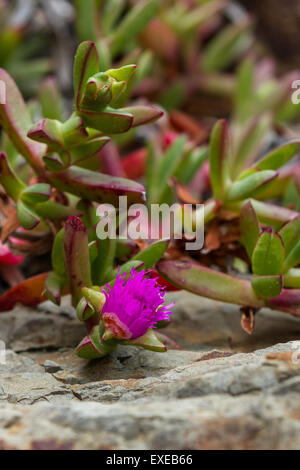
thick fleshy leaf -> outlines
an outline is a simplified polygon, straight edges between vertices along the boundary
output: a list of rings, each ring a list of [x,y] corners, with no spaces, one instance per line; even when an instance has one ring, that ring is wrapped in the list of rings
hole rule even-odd
[[[16,304],[20,303],[27,306],[34,306],[48,299],[44,293],[45,282],[47,277],[49,273],[44,273],[33,277],[29,278],[5,292],[0,298],[0,312],[7,311],[13,309]]]
[[[258,155],[262,145],[271,127],[272,122],[271,118],[271,114],[263,114],[265,115],[255,116],[247,125],[243,127],[238,139],[236,138],[234,154],[230,165],[232,177],[236,178],[242,171],[254,162]]]
[[[95,310],[88,302],[85,298],[82,298],[79,302],[76,309],[77,316],[78,320],[84,322],[96,314]]]
[[[153,106],[147,106],[138,105],[122,108],[122,112],[124,112],[133,115],[133,120],[132,127],[136,127],[145,124],[153,122],[159,119],[164,114],[162,110]]]
[[[255,69],[254,65],[253,60],[249,59],[245,59],[241,64],[238,69],[237,76],[237,82],[235,91],[234,102],[235,115],[237,120],[241,123],[245,123],[249,119],[249,115],[251,112],[255,103],[253,99],[254,93],[254,78]]]
[[[50,181],[59,189],[89,200],[97,202],[105,202],[110,203],[118,207],[119,203],[119,196],[128,196],[128,204],[145,202],[145,190],[139,183],[122,178],[116,178],[106,175],[81,168],[72,167],[64,171],[56,173],[52,173],[48,175]]]
[[[88,238],[85,227],[78,217],[70,217],[65,224],[63,241],[64,245],[64,253],[65,265],[68,277],[69,286],[72,297],[72,302],[75,308],[82,297],[82,293],[81,288],[85,286],[92,286],[91,277],[91,270],[89,256]]]
[[[61,127],[62,126],[60,122],[56,120],[48,119],[44,119],[31,127],[27,134],[29,138],[37,142],[47,144],[50,149],[55,151],[60,150],[64,148],[64,142]]]
[[[300,148],[300,141],[292,141],[294,142],[289,142],[277,148],[269,153],[262,159],[255,163],[255,167],[261,170],[276,170],[285,164],[299,152]]]
[[[229,135],[228,125],[226,120],[219,120],[214,127],[211,136],[209,154],[210,172],[210,176],[214,197],[215,199],[219,200],[221,199],[228,184],[228,176],[229,154],[230,150]]]
[[[279,234],[283,241],[285,247],[285,251],[287,257],[288,255],[299,239],[300,233],[300,215],[295,218],[286,224],[279,230]]]
[[[128,82],[128,81],[136,70],[137,66],[134,64],[129,64],[117,69],[110,69],[106,71],[107,74],[113,78],[118,81],[123,81]]]
[[[153,189],[151,190],[154,194],[152,203],[159,203],[163,197],[164,193],[168,187],[168,181],[177,169],[178,165],[183,154],[185,144],[187,140],[185,135],[181,135],[174,141],[165,154],[161,160],[158,164],[158,174],[156,179],[155,174],[154,165],[152,168],[151,161],[153,157],[153,163],[155,166],[155,161],[157,156],[155,154],[155,149],[153,149],[154,153],[152,156],[152,150],[150,149],[148,157],[149,161],[146,163],[149,165],[150,179],[152,173],[152,181]],[[150,188],[149,181],[148,183],[148,191]]]
[[[94,155],[98,154],[105,144],[109,142],[111,138],[107,137],[99,137],[99,138],[92,140],[84,145],[80,145],[76,147],[71,150],[71,160],[72,164],[76,164],[83,161],[93,157]]]
[[[154,331],[150,328],[144,335],[140,337],[133,340],[128,341],[124,341],[125,344],[129,344],[129,345],[141,347],[145,349],[158,352],[165,352],[167,351],[167,347],[158,339]]]
[[[204,297],[245,306],[256,308],[260,308],[264,306],[274,309],[283,311],[300,316],[300,289],[283,289],[279,296],[269,299],[257,296],[251,285],[250,281],[243,279],[238,279],[219,272],[214,271],[190,260],[163,260],[158,263],[159,272],[170,281],[179,287]]]
[[[243,22],[239,22],[233,25],[230,25],[222,29],[220,33],[213,38],[206,47],[203,55],[202,62],[203,67],[206,72],[210,72],[224,69],[240,56],[249,46],[252,40],[248,36],[248,32],[250,24],[247,20]]]
[[[263,299],[258,298],[251,286],[250,281],[233,277],[213,270],[197,263],[191,260],[162,260],[157,265],[158,272],[169,281],[176,286],[202,296],[225,302],[233,303],[255,307],[261,307],[266,304]]]
[[[158,0],[140,0],[135,6],[131,8],[119,25],[114,31],[110,38],[110,49],[113,56],[124,50],[127,46],[143,29],[155,15],[159,6]]]
[[[97,49],[94,42],[89,41],[85,41],[79,45],[76,53],[73,73],[74,75],[74,88],[76,107],[78,108],[82,98],[82,94],[85,86],[89,78],[95,74],[99,71],[99,58],[98,54]]]
[[[229,188],[226,194],[226,200],[231,201],[242,200],[256,195],[258,190],[265,188],[267,184],[271,183],[278,175],[278,173],[269,169],[264,171],[258,171],[243,179],[239,181],[234,182]]]
[[[33,208],[24,203],[20,200],[17,203],[17,213],[19,221],[22,227],[27,230],[31,230],[37,226],[40,222],[40,218],[39,216]]]
[[[76,353],[79,357],[87,359],[96,359],[104,356],[114,351],[118,343],[109,342],[105,342],[101,341],[102,333],[100,330],[99,326],[95,326],[85,338],[81,342],[76,349]]]
[[[9,197],[10,197],[15,201],[17,201],[21,193],[26,187],[26,186],[18,177],[10,166],[7,158],[4,152],[0,152],[0,182]]]
[[[144,269],[148,269],[154,266],[162,257],[164,253],[168,247],[170,240],[168,239],[164,239],[166,240],[160,240],[153,243],[133,257],[130,261],[136,260],[144,262]]]
[[[98,112],[85,110],[81,110],[80,113],[84,121],[86,126],[100,131],[105,134],[109,135],[121,133],[126,132],[132,127],[134,118],[132,114],[124,112],[121,110],[116,110],[107,107],[104,112]]]
[[[49,184],[45,183],[39,183],[30,186],[26,188],[22,191],[21,198],[24,203],[33,204],[35,204],[45,202],[50,198],[51,194],[51,187]]]
[[[54,304],[59,305],[60,305],[62,290],[65,284],[65,280],[64,280],[58,276],[55,272],[51,272],[48,276],[45,282],[45,292],[47,296]]]
[[[281,275],[276,275],[274,276],[251,276],[251,282],[252,286],[257,295],[266,298],[271,298],[275,297],[279,295],[282,289],[283,285],[283,280]]]
[[[101,290],[102,289],[93,287],[91,288],[86,287],[82,288],[82,293],[84,297],[90,305],[94,308],[96,312],[101,313],[106,300],[106,298],[104,294]]]
[[[26,159],[35,170],[42,173],[44,168],[41,158],[46,150],[45,144],[35,143],[27,137],[27,133],[32,124],[30,115],[22,96],[15,82],[5,70],[0,69],[0,80],[5,84],[6,92],[6,104],[0,104],[0,118],[3,128],[14,144],[16,148]]]
[[[256,214],[251,203],[251,201],[247,201],[243,206],[241,210],[240,223],[241,238],[241,242],[244,246],[250,258],[251,259],[254,248],[257,242],[258,238],[260,234],[260,228],[258,219]]]
[[[298,241],[294,247],[293,247],[288,255],[285,260],[284,265],[284,269],[283,267],[284,272],[286,272],[290,269],[296,266],[300,263],[300,241]]]
[[[271,229],[266,229],[260,235],[253,251],[252,258],[252,269],[254,274],[261,276],[278,275],[282,273],[285,254],[285,251],[282,239],[278,234],[278,233]]]
[[[133,268],[137,271],[138,271],[144,267],[144,263],[143,261],[135,260],[129,260],[129,261],[125,263],[119,267],[114,270],[111,275],[111,279],[109,283],[112,286],[118,273],[121,275],[125,273],[130,274]]]

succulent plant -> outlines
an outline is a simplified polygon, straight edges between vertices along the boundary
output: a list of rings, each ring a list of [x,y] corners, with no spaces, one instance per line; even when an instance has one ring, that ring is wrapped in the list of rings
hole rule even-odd
[[[239,151],[232,145],[227,122],[219,120],[212,130],[209,152],[209,160],[212,197],[204,202],[204,216],[206,224],[206,238],[207,246],[203,253],[182,253],[179,248],[176,259],[162,260],[157,264],[160,274],[180,288],[188,290],[203,296],[240,305],[245,309],[257,310],[264,306],[299,315],[299,261],[299,212],[281,206],[286,191],[290,184],[298,185],[298,162],[289,162],[300,152],[300,140],[290,140],[257,159],[256,153]],[[225,245],[225,251],[220,250],[226,257],[225,263],[214,258],[214,251],[220,248],[222,235],[229,240]],[[212,233],[216,238],[216,247],[209,248]],[[239,270],[235,269],[235,261],[241,261]],[[212,268],[219,264],[219,270]],[[211,259],[207,254],[211,250]]]
[[[134,269],[150,268],[160,259],[168,244],[167,240],[159,241],[141,251],[132,241],[114,239],[98,240],[96,234],[96,225],[99,219],[96,214],[96,203],[109,203],[118,206],[120,196],[127,196],[129,204],[145,202],[145,191],[142,185],[126,179],[113,177],[88,169],[91,162],[109,140],[109,136],[126,132],[130,129],[158,119],[162,114],[161,110],[152,106],[138,105],[120,108],[115,104],[126,88],[127,82],[135,71],[136,65],[129,65],[99,73],[99,61],[97,49],[93,42],[82,42],[77,51],[74,67],[74,82],[75,100],[73,114],[65,121],[55,119],[47,117],[33,124],[27,107],[13,80],[4,70],[0,70],[0,79],[6,84],[6,103],[0,106],[0,118],[5,135],[9,137],[15,149],[26,160],[26,170],[13,158],[11,162],[3,151],[0,156],[0,182],[6,193],[15,204],[19,225],[27,231],[39,229],[43,234],[53,233],[55,237],[52,250],[52,271],[46,278],[45,287],[47,295],[53,302],[58,303],[63,292],[70,291],[73,305],[78,308],[79,319],[86,322],[90,336],[96,334],[101,357],[99,332],[102,328],[101,308],[94,309],[95,304],[86,302],[83,309],[85,289],[93,289],[93,285],[97,285],[94,296],[104,298],[104,294],[100,292],[100,287],[117,278],[119,283],[125,283],[124,277]],[[164,346],[155,336],[151,328],[155,324],[154,317],[140,336],[148,335],[139,345],[157,350],[165,350]],[[150,284],[163,304],[161,289],[156,280],[146,276],[143,284]],[[123,338],[108,339],[102,346],[108,353],[112,345]],[[49,84],[42,97],[50,99],[55,90]],[[90,349],[78,348],[81,356],[90,357]],[[157,305],[153,311],[159,321],[159,315],[156,311]],[[134,344],[140,339],[134,335]],[[131,337],[126,337],[126,342],[131,341]],[[139,280],[141,275],[134,272]],[[41,287],[38,280],[37,291]],[[122,259],[128,260],[122,265]]]

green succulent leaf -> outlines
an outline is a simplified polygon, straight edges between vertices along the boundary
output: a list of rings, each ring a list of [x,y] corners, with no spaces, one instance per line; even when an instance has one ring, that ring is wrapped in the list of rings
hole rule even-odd
[[[168,247],[170,240],[168,239],[164,239],[155,242],[150,245],[132,258],[131,257],[131,261],[138,260],[144,263],[143,269],[148,269],[154,266],[162,257]]]
[[[86,126],[100,131],[104,134],[109,135],[127,132],[133,125],[134,117],[133,115],[127,112],[123,112],[123,110],[116,110],[112,108],[106,107],[104,112],[99,112],[85,110],[81,110],[80,113],[84,121]]]
[[[78,108],[80,105],[84,89],[89,78],[98,72],[99,72],[99,58],[98,54],[97,49],[94,42],[89,41],[85,41],[79,45],[76,53],[74,67],[74,88],[76,107]]]
[[[146,333],[142,336],[138,338],[131,340],[122,342],[125,344],[141,347],[145,349],[157,352],[165,352],[167,351],[167,347],[158,339],[153,329],[149,328]]]
[[[278,233],[271,229],[265,229],[260,235],[253,251],[252,258],[252,269],[254,274],[260,276],[278,275],[282,273],[283,269],[285,255],[285,251],[282,239],[281,238]]]
[[[118,207],[119,203],[119,196],[128,196],[128,204],[139,203],[145,202],[145,191],[142,185],[130,180],[123,178],[118,178],[110,176],[74,166],[60,172],[47,174],[50,181],[54,186],[61,190],[91,201],[104,203],[106,202]]]
[[[35,212],[33,208],[29,206],[20,200],[17,203],[17,211],[18,219],[22,227],[27,230],[30,230],[34,228],[40,223],[40,219],[39,215]]]
[[[296,266],[300,263],[300,241],[298,241],[294,247],[291,250],[285,260],[284,264],[283,271],[286,272],[290,269]]]
[[[230,147],[228,125],[226,120],[219,120],[215,125],[212,131],[210,143],[209,155],[210,169],[210,175],[214,198],[218,200],[222,199],[223,195],[228,184],[228,173],[229,157]]]
[[[0,182],[3,187],[8,195],[16,202],[19,198],[21,193],[27,187],[18,177],[13,170],[9,164],[8,160],[5,153],[1,151],[0,156]]]
[[[279,231],[279,234],[283,241],[285,248],[286,256],[288,256],[290,252],[296,244],[298,242],[300,234],[300,215],[295,218],[289,222],[284,225]]]
[[[122,112],[125,113],[131,114],[133,117],[132,127],[136,127],[145,124],[151,123],[159,119],[164,114],[162,110],[153,106],[144,106],[140,105],[138,106],[131,106],[126,108],[122,108]]]
[[[69,286],[72,297],[72,302],[75,308],[82,297],[81,288],[85,286],[89,287],[92,285],[91,276],[91,270],[89,256],[88,238],[84,224],[81,221],[78,217],[70,217],[65,224],[64,232],[63,236],[64,256],[66,272],[67,272]]]
[[[243,206],[241,210],[240,222],[241,238],[241,242],[245,248],[247,252],[250,259],[251,259],[255,245],[256,245],[258,238],[260,234],[260,228],[258,219],[253,207],[251,201],[247,201]]]
[[[256,195],[258,191],[264,188],[274,180],[278,175],[278,173],[271,170],[267,170],[263,171],[258,171],[245,178],[232,184],[228,190],[226,197],[226,201],[233,201],[242,200]]]
[[[40,183],[29,186],[22,191],[21,196],[22,200],[24,203],[33,204],[41,203],[46,201],[50,198],[51,194],[51,187],[49,184],[43,183]]]
[[[61,278],[56,272],[51,272],[47,277],[46,281],[45,282],[45,292],[47,296],[54,304],[59,305],[61,300],[62,290],[66,283],[66,282],[65,278]]]
[[[118,26],[113,32],[110,37],[110,49],[113,56],[116,56],[119,52],[124,50],[129,42],[135,38],[155,15],[159,6],[158,0],[141,0],[133,6]]]
[[[285,164],[299,152],[300,148],[300,141],[293,141],[285,144],[279,147],[272,151],[268,154],[262,159],[255,163],[255,167],[261,170],[276,170]]]
[[[278,296],[282,290],[283,284],[282,275],[276,275],[274,276],[251,276],[251,284],[256,294],[262,297],[267,298],[273,298]]]

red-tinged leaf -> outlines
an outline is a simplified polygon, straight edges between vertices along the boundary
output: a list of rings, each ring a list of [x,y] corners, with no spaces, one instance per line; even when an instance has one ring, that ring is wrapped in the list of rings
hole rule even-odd
[[[64,141],[62,133],[61,124],[59,121],[47,119],[43,119],[31,127],[27,134],[29,138],[37,142],[43,143],[49,145],[47,146],[53,150],[58,151],[64,148]]]
[[[82,287],[89,287],[92,285],[91,278],[91,269],[89,255],[88,238],[86,230],[84,225],[78,217],[73,216],[68,218],[67,222],[65,224],[63,237],[64,253],[65,265],[68,276],[69,287],[72,297],[72,304],[76,307],[82,296]]]
[[[155,121],[162,117],[164,113],[162,110],[153,106],[146,106],[139,105],[135,106],[131,106],[126,108],[122,108],[122,112],[124,112],[133,115],[133,120],[132,127],[136,127],[141,125],[150,123]]]
[[[34,169],[40,173],[43,173],[44,167],[41,158],[46,150],[46,146],[42,144],[33,142],[27,137],[27,133],[32,124],[30,115],[22,96],[15,82],[5,70],[0,69],[0,81],[5,84],[6,94],[5,92],[6,104],[0,104],[0,120],[5,131],[12,141],[17,150],[23,155]]]
[[[116,110],[107,107],[105,112],[97,112],[85,110],[80,111],[80,114],[84,120],[86,126],[99,131],[107,135],[109,135],[127,132],[132,126],[134,118],[132,114],[124,112],[121,110]]]
[[[144,175],[146,166],[147,152],[147,148],[143,148],[136,150],[129,154],[124,157],[121,161],[122,167],[125,173],[126,177],[133,179],[137,179]]]
[[[93,75],[99,72],[99,58],[98,54],[97,49],[94,42],[89,41],[85,41],[79,45],[76,54],[74,66],[74,91],[76,99],[75,98],[77,109],[81,101],[83,90],[89,78]]]
[[[158,272],[170,282],[175,284],[179,288],[184,289],[204,297],[231,303],[235,303],[242,306],[247,305],[255,308],[264,306],[266,301],[257,297],[251,285],[250,281],[233,277],[213,270],[197,263],[191,260],[162,260],[157,265]]]
[[[260,234],[260,228],[258,219],[256,214],[251,203],[251,201],[247,201],[243,206],[241,210],[240,223],[241,238],[241,242],[244,246],[251,260],[252,254],[257,241]]]
[[[48,174],[49,180],[59,189],[92,201],[104,203],[105,202],[110,203],[118,207],[119,203],[119,196],[123,195],[128,197],[128,204],[137,203],[141,203],[145,201],[145,191],[143,186],[133,181],[122,178],[116,178],[84,169],[83,168],[71,167],[64,171]]]
[[[13,309],[16,304],[19,303],[26,306],[34,306],[48,299],[44,293],[44,288],[46,279],[49,273],[44,273],[33,277],[29,278],[17,285],[10,289],[4,294],[0,298],[0,312],[7,311]]]

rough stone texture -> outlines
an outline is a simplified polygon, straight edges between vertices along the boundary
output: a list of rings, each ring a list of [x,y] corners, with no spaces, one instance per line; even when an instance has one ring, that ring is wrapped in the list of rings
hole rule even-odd
[[[173,322],[165,332],[183,347],[183,351],[173,350],[160,354],[136,348],[121,347],[111,356],[88,363],[74,355],[72,348],[84,334],[84,328],[75,320],[73,311],[66,303],[60,308],[53,307],[47,303],[37,309],[16,308],[13,312],[0,314],[0,337],[7,345],[6,364],[0,364],[0,448],[7,449],[300,449],[300,361],[283,354],[287,351],[300,352],[300,321],[288,315],[264,310],[258,314],[254,335],[249,336],[241,330],[238,308],[182,293],[175,293],[176,307]]]

